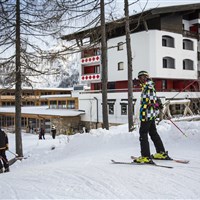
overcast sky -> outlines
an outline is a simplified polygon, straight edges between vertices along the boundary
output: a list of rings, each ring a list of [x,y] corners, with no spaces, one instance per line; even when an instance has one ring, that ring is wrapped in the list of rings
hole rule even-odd
[[[130,14],[134,14],[134,11],[139,12],[144,8],[145,4],[147,3],[146,9],[145,10],[147,9],[159,7],[171,6],[176,5],[187,4],[200,3],[200,0],[148,0],[148,3],[147,2],[147,0],[140,0],[138,3],[134,4],[130,7]],[[117,6],[123,10],[124,4],[124,0],[117,0]],[[129,4],[136,2],[136,0],[129,0]]]

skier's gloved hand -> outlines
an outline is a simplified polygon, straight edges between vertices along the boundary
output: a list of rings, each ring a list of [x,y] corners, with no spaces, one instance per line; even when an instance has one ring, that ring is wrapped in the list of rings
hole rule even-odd
[[[155,109],[159,109],[159,104],[157,103],[155,103],[154,106]]]
[[[147,105],[149,106],[147,107],[153,107],[155,109],[159,109],[159,104],[157,103],[152,103]]]
[[[5,150],[9,150],[9,146],[7,144]]]

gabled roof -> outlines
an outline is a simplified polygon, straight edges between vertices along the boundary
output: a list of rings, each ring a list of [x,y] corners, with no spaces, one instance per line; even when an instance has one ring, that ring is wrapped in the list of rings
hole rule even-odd
[[[152,9],[151,8],[151,12],[154,16],[154,14],[161,14],[172,13],[176,12],[189,11],[193,10],[200,9],[200,3],[195,3],[197,4],[189,4],[181,5],[171,6],[163,7]]]
[[[136,23],[141,15],[143,21],[146,20],[153,18],[155,18],[168,13],[183,12],[191,11],[192,12],[199,9],[200,11],[200,3],[195,3],[197,4],[191,4],[181,5],[156,8],[150,9],[141,13],[135,14],[136,15],[131,15],[130,18],[131,23]],[[69,41],[71,40],[78,39],[83,39],[89,37],[100,36],[100,26],[99,26],[97,27],[96,27],[81,31],[66,35],[61,37],[61,39]],[[123,20],[126,18],[122,18],[111,22],[106,23],[106,29],[107,33],[110,31],[120,27],[124,26],[125,21]]]

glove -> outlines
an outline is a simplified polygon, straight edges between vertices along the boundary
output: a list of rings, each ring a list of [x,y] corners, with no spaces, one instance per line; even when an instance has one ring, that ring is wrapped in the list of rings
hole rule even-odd
[[[5,150],[8,150],[9,148],[9,146],[7,144]]]
[[[164,108],[162,102],[160,98],[157,98],[157,102],[156,102],[158,105],[159,109],[163,109]]]
[[[154,106],[155,109],[159,109],[159,104],[157,103],[155,103]]]
[[[148,104],[148,107],[152,107],[157,110],[159,109],[159,104],[157,103],[151,103],[153,104]]]

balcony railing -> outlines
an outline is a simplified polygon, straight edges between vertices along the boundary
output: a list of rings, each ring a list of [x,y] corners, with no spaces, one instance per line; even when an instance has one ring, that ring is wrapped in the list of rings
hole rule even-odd
[[[100,63],[101,60],[101,56],[97,55],[97,56],[88,57],[84,58],[81,58],[81,64],[83,65],[87,64]]]
[[[194,38],[199,40],[200,38],[200,34],[198,33],[190,32],[192,31],[183,30],[183,36],[188,37]]]
[[[101,74],[83,74],[85,75],[81,75],[81,81],[97,81],[101,80]]]

